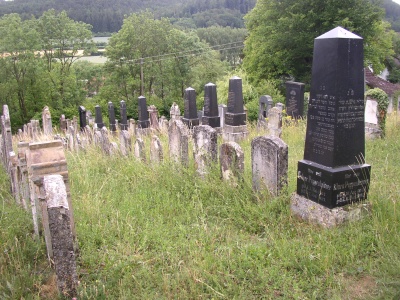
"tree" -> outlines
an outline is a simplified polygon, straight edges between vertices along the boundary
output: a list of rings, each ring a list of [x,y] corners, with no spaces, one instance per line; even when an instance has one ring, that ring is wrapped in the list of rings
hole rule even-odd
[[[60,107],[77,104],[76,93],[76,80],[72,76],[70,70],[72,63],[78,59],[78,51],[82,50],[87,52],[93,49],[91,25],[74,21],[68,17],[65,11],[58,13],[54,9],[46,11],[38,20],[37,28],[40,35],[41,49],[47,64],[47,70],[50,76],[54,88],[53,101],[61,100]]]
[[[314,39],[320,35],[336,27],[341,26],[354,33],[364,38],[365,64],[373,67],[375,72],[381,71],[384,67],[384,59],[392,53],[391,34],[386,24],[382,22],[383,12],[381,8],[369,0],[328,0],[324,1],[316,0],[259,0],[254,9],[246,16],[246,26],[249,32],[249,36],[245,43],[245,51],[244,65],[253,81],[258,82],[263,79],[292,79],[309,83],[310,79],[313,48]]]

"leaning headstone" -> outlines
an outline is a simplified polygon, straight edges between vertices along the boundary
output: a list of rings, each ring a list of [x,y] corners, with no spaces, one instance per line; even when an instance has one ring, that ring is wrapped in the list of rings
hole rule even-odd
[[[220,162],[221,175],[222,179],[226,181],[231,182],[233,186],[236,186],[241,179],[243,175],[244,169],[244,153],[240,145],[234,142],[225,142],[220,147],[220,154],[219,158]]]
[[[121,131],[124,130],[128,130],[127,114],[127,110],[125,101],[123,100],[121,100],[120,103],[120,112],[121,118],[120,127]]]
[[[251,144],[252,164],[252,174],[253,190],[260,191],[266,189],[274,196],[279,195],[281,190],[287,185],[288,157],[288,146],[279,138],[275,136],[260,136],[253,139]]]
[[[67,192],[62,175],[47,175],[43,177],[43,191],[44,195],[43,200],[47,215],[51,247],[52,247],[52,260],[54,263],[57,279],[57,284],[59,292],[64,296],[70,298],[77,295],[78,279],[76,265],[76,259],[74,247],[74,238],[72,230],[73,227],[71,213],[68,201]]]
[[[86,130],[87,120],[86,114],[86,110],[84,106],[79,106],[79,110],[78,108],[79,114],[80,130],[82,131]]]
[[[192,88],[190,87],[185,90],[184,107],[184,116],[182,119],[183,123],[191,129],[195,126],[199,126],[199,119],[197,114],[196,95],[196,91]]]
[[[154,105],[150,105],[148,108],[150,124],[150,127],[154,130],[159,131],[158,115],[158,111],[156,107]]]
[[[176,162],[180,162],[185,165],[188,166],[188,143],[189,135],[187,127],[183,123],[180,119],[173,119],[168,130],[169,146],[169,151],[171,159]]]
[[[364,102],[363,39],[341,27],[337,27],[315,39],[310,98],[308,113],[304,157],[298,164],[297,187],[297,194],[292,199],[291,209],[294,214],[306,219],[315,221],[326,226],[336,225],[341,212],[347,212],[348,218],[357,213],[349,206],[344,210],[334,209],[341,206],[366,200],[370,181],[370,166],[365,163]],[[357,210],[362,211],[359,206]]]
[[[150,146],[150,161],[153,163],[158,163],[162,162],[163,158],[163,150],[161,142],[159,138],[155,135],[153,135]]]
[[[378,102],[374,99],[367,98],[365,106],[365,132],[366,138],[372,139],[381,137],[382,135],[382,131],[380,128],[378,121]]]
[[[108,102],[108,107],[109,125],[109,129],[112,134],[116,132],[116,126],[115,111],[114,106],[112,102]]]
[[[213,128],[220,127],[220,119],[219,115],[218,106],[217,94],[216,85],[212,83],[209,83],[205,85],[204,92],[204,114],[202,118],[202,124],[211,126]]]
[[[274,107],[269,110],[268,115],[268,126],[269,134],[275,136],[280,137],[282,132],[282,112],[279,108],[275,107]]]
[[[243,102],[242,83],[242,79],[235,76],[229,80],[229,87],[228,100],[227,111],[225,114],[225,125],[223,133],[223,139],[226,141],[232,141],[236,142],[246,137],[248,133],[246,123],[246,115],[244,111]]]
[[[146,162],[146,157],[144,141],[141,138],[137,138],[134,145],[134,155],[136,158],[137,159],[143,162]]]
[[[42,118],[43,134],[46,135],[53,135],[52,122],[50,111],[48,107],[46,106],[45,106],[42,112]]]
[[[286,111],[287,115],[293,118],[297,119],[303,117],[304,100],[304,96],[305,84],[303,83],[289,81],[287,82],[286,83]]]
[[[99,130],[103,128],[104,126],[101,110],[101,107],[98,105],[96,105],[95,108],[95,125],[97,130]]]
[[[131,153],[132,149],[132,145],[131,136],[128,130],[121,130],[120,133],[120,148],[122,155],[127,156]]]
[[[138,96],[138,121],[137,125],[139,129],[144,129],[148,128],[150,124],[148,111],[147,108],[147,104],[146,99],[144,96],[140,96],[139,98]]]
[[[193,137],[194,147],[193,151],[195,164],[197,172],[201,175],[207,174],[207,170],[211,165],[217,161],[217,131],[208,125],[200,125],[194,127]]]

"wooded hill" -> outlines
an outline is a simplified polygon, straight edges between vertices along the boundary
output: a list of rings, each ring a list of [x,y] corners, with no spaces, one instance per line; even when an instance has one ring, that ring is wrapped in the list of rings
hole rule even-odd
[[[79,1],[69,0],[16,0],[12,1],[0,1],[0,16],[11,13],[17,13],[21,15],[23,19],[27,19],[32,16],[39,17],[45,11],[52,8],[58,11],[65,10],[70,18],[76,21],[81,21],[93,25],[93,32],[116,32],[121,28],[124,16],[136,12],[147,10],[153,11],[156,17],[171,17],[173,22],[179,22],[180,27],[187,27],[194,28],[207,27],[215,25],[226,26],[237,28],[244,27],[243,16],[245,14],[254,7],[256,0],[193,0],[189,1],[181,0],[116,0],[112,1],[104,0],[83,0]]]

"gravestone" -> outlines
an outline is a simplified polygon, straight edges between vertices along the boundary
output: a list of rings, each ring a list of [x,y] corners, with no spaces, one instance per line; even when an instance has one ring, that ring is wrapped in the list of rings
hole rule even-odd
[[[279,138],[275,136],[260,136],[253,139],[251,144],[252,174],[253,190],[260,191],[266,189],[274,196],[278,196],[280,192],[287,184],[288,158],[288,146]]]
[[[235,76],[229,80],[229,85],[228,100],[227,111],[225,114],[225,125],[223,133],[223,139],[226,141],[238,141],[246,137],[248,133],[246,123],[246,114],[244,111],[243,101],[242,84],[242,79]]]
[[[302,206],[306,206],[310,200],[314,202],[314,207],[320,205],[326,208],[330,209],[365,200],[368,192],[370,177],[370,166],[365,163],[364,102],[363,39],[339,26],[315,39],[311,86],[304,155],[304,159],[298,162],[297,193],[301,198],[297,197],[292,203],[292,211],[296,214],[308,215],[311,220],[310,211],[300,213]]]
[[[285,105],[283,103],[279,103],[279,102],[274,106],[277,107],[282,113],[285,108]]]
[[[269,134],[275,136],[280,137],[282,132],[282,112],[278,107],[274,107],[269,110],[268,115],[268,126]]]
[[[160,130],[158,120],[158,112],[157,108],[154,105],[150,105],[148,108],[150,123],[150,127],[154,130],[158,131]]]
[[[378,102],[374,99],[370,99],[368,96],[366,101],[365,108],[365,132],[366,138],[375,139],[373,138],[378,138],[382,136],[382,131],[380,128],[378,120]]]
[[[97,130],[101,130],[104,126],[101,110],[101,107],[98,105],[96,105],[95,108],[95,125]]]
[[[62,114],[60,118],[60,130],[65,133],[67,130],[67,122],[64,114]],[[25,130],[24,131],[25,133]]]
[[[53,134],[52,121],[50,111],[48,107],[46,106],[45,106],[42,112],[42,118],[43,134],[46,135],[51,135]]]
[[[220,162],[221,176],[223,180],[228,181],[234,186],[238,185],[238,181],[242,179],[243,174],[244,170],[244,153],[240,145],[234,142],[227,142],[220,145]]]
[[[165,116],[161,116],[159,119],[159,126],[162,132],[164,132],[164,133],[168,132],[169,123],[166,117]]]
[[[185,90],[184,107],[184,116],[182,119],[183,123],[191,129],[192,128],[199,125],[199,120],[197,112],[196,97],[196,93],[194,89],[190,87]]]
[[[86,110],[84,106],[79,106],[79,110],[78,108],[79,113],[80,129],[81,131],[85,131],[86,129],[87,121]]]
[[[160,139],[155,135],[153,135],[152,138],[150,146],[150,161],[153,163],[159,163],[163,161],[163,148]]]
[[[140,138],[136,138],[136,140],[134,146],[134,156],[135,156],[137,160],[139,160],[143,162],[146,162],[146,157],[144,141]]]
[[[218,108],[217,95],[216,85],[212,83],[209,83],[205,85],[204,92],[204,113],[202,119],[202,124],[211,126],[212,128],[219,127],[220,127],[220,120]]]
[[[123,156],[127,156],[131,153],[132,149],[131,140],[131,136],[127,130],[121,130],[120,133],[120,149]]]
[[[43,186],[42,205],[46,215],[43,219],[47,217],[49,232],[49,237],[52,250],[52,260],[54,264],[57,277],[57,286],[60,293],[65,296],[72,297],[77,296],[78,279],[76,267],[76,257],[74,247],[74,238],[72,230],[74,226],[68,201],[67,192],[62,175],[47,175],[43,177]]]
[[[286,83],[286,111],[287,115],[292,117],[296,119],[303,117],[304,100],[304,96],[305,84],[303,83],[289,81],[287,82]]]
[[[220,119],[220,126],[222,129],[225,125],[225,115],[227,111],[227,106],[225,104],[221,104],[219,105],[218,106],[218,111]]]
[[[136,121],[133,119],[129,119],[129,131],[131,135],[135,135],[136,133]]]
[[[174,102],[173,103],[170,110],[170,120],[172,120],[180,118],[180,110],[178,105]]]
[[[267,128],[267,123],[266,119],[268,116],[268,112],[271,107],[272,107],[273,103],[272,97],[268,95],[264,95],[260,97],[259,102],[259,108],[257,126],[259,128]]]
[[[116,132],[116,126],[115,111],[114,106],[112,102],[108,102],[108,107],[109,125],[109,129],[112,134]]]
[[[196,170],[201,175],[207,174],[207,170],[211,165],[217,161],[217,133],[215,129],[208,125],[201,125],[194,127],[193,137],[194,147],[193,152]]]
[[[128,130],[127,114],[127,110],[125,101],[123,100],[121,100],[120,103],[120,113],[121,119],[120,126],[120,130]]]
[[[150,124],[148,111],[147,108],[147,104],[146,99],[144,96],[140,96],[139,98],[138,96],[138,121],[137,125],[139,129],[144,129],[148,128]]]
[[[20,141],[17,146],[18,148],[18,160],[17,173],[19,185],[20,197],[22,205],[25,209],[26,210],[28,210],[28,204],[30,204],[30,192],[29,187],[28,174],[26,158],[26,152],[29,148],[29,144],[28,142]]]
[[[169,127],[168,131],[169,147],[169,151],[171,159],[175,162],[179,162],[187,166],[188,164],[188,146],[189,134],[187,126],[185,126],[181,120],[177,119],[173,119]]]

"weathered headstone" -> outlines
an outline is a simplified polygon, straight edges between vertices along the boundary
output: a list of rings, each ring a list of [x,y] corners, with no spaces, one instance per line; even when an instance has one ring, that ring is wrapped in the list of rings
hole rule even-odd
[[[273,103],[272,97],[268,95],[264,95],[260,97],[259,102],[259,108],[257,126],[259,128],[267,128],[267,123],[266,119],[268,116],[268,112]]]
[[[52,260],[54,264],[56,272],[58,289],[61,294],[70,298],[77,295],[78,279],[76,267],[76,262],[74,246],[74,236],[72,231],[73,225],[66,188],[62,175],[48,175],[43,177],[43,191],[44,195],[43,200],[47,215],[51,247],[52,247]]]
[[[158,112],[157,108],[154,105],[150,105],[148,108],[150,123],[150,127],[154,130],[158,131],[160,130],[158,120]]]
[[[120,103],[120,113],[121,117],[120,128],[122,130],[128,130],[127,114],[127,110],[125,101],[123,100],[121,100]]]
[[[115,111],[114,106],[112,102],[108,102],[108,109],[109,125],[109,129],[112,134],[116,132],[116,126]]]
[[[365,108],[365,132],[366,138],[378,138],[382,136],[382,131],[380,128],[378,121],[378,102],[374,99],[369,99],[368,96],[366,101]]]
[[[231,182],[233,186],[237,186],[238,182],[242,177],[244,170],[244,153],[240,145],[234,142],[225,142],[220,147],[220,162],[221,176],[223,180]]]
[[[282,103],[278,103],[280,102],[276,103],[275,107],[277,107],[282,113],[285,108],[285,105]]]
[[[272,195],[277,196],[280,192],[287,184],[288,158],[288,146],[279,138],[275,136],[260,136],[253,139],[251,144],[252,154],[252,173],[253,189],[257,191],[267,189]]]
[[[202,124],[211,126],[212,128],[219,127],[220,127],[220,119],[219,115],[218,106],[217,94],[216,85],[212,83],[209,83],[205,85],[204,92],[204,114],[202,118]]]
[[[136,121],[133,119],[129,119],[129,131],[132,136],[136,134]]]
[[[141,138],[137,138],[134,145],[134,155],[136,158],[137,159],[143,162],[146,162],[146,157],[144,141]]]
[[[150,146],[150,161],[153,163],[158,163],[162,162],[163,158],[163,150],[161,142],[159,138],[155,135],[153,135],[152,138]]]
[[[292,211],[298,215],[308,215],[310,211],[302,211],[302,206],[306,206],[309,200],[313,201],[315,206],[321,205],[326,208],[331,209],[351,203],[358,202],[366,199],[369,186],[370,174],[370,166],[365,163],[364,103],[363,39],[339,26],[315,39],[310,98],[308,113],[304,159],[298,162],[297,193],[301,198],[297,197],[292,203]]]
[[[121,130],[120,133],[120,148],[122,155],[127,156],[131,153],[132,149],[132,145],[131,136],[128,130]]]
[[[30,192],[29,187],[28,174],[26,158],[26,152],[29,148],[29,144],[28,142],[20,141],[17,146],[18,148],[18,160],[17,173],[19,185],[20,197],[22,206],[27,210],[28,208],[28,203],[30,203]]]
[[[196,95],[196,91],[192,88],[190,87],[185,90],[184,105],[184,116],[182,119],[183,123],[189,127],[190,129],[194,127],[199,125],[199,119],[197,114]]]
[[[170,110],[170,120],[176,119],[180,118],[180,110],[178,105],[174,102],[173,103]]]
[[[53,134],[52,121],[50,111],[48,107],[46,106],[45,106],[42,112],[42,118],[43,134],[46,135],[51,135]]]
[[[82,131],[86,130],[87,121],[86,110],[84,106],[79,106],[79,110],[78,108],[79,114],[80,130]]]
[[[62,114],[60,118],[60,130],[65,133],[67,130],[67,122],[64,114]],[[25,133],[25,128],[24,131]]]
[[[218,109],[220,120],[220,126],[221,128],[225,126],[225,115],[227,111],[227,106],[224,104],[220,104],[219,106],[218,104]]]
[[[169,151],[171,159],[176,162],[180,162],[187,166],[188,164],[188,141],[189,135],[188,130],[181,120],[177,119],[173,119],[168,130],[169,146]]]
[[[238,141],[246,137],[248,133],[246,123],[246,114],[244,111],[243,102],[242,83],[242,79],[235,76],[229,80],[229,87],[228,100],[227,111],[225,114],[225,125],[223,133],[223,139],[226,141]]]
[[[268,115],[268,126],[269,134],[275,136],[280,137],[282,132],[282,112],[278,107],[274,107],[269,110]]]
[[[97,130],[99,130],[103,128],[104,126],[101,110],[101,107],[98,105],[96,105],[95,108],[95,125]]]
[[[138,96],[138,121],[137,125],[139,129],[144,129],[148,128],[150,124],[148,111],[147,108],[147,104],[146,99],[144,96],[140,96],[139,98]]]
[[[304,96],[305,84],[303,83],[302,83],[290,81],[286,82],[286,111],[287,115],[296,119],[303,117],[304,100]]]
[[[193,151],[195,164],[197,171],[201,176],[207,173],[207,169],[209,168],[211,164],[217,161],[217,131],[208,125],[200,125],[194,127],[193,137],[194,147]]]
[[[169,123],[166,117],[165,116],[161,116],[159,119],[159,126],[162,132],[168,132]]]

